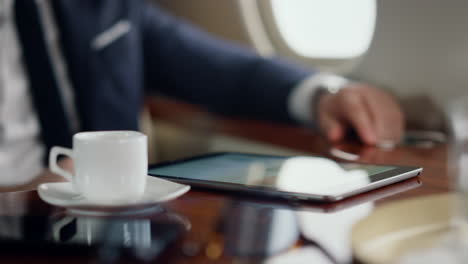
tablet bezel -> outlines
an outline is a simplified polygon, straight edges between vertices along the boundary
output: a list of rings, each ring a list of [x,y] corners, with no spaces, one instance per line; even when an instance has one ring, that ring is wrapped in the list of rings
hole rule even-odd
[[[163,175],[150,173],[150,169],[187,162],[227,154],[232,154],[257,157],[290,158],[294,156],[271,155],[235,152],[216,152],[192,157],[154,164],[149,166],[148,170],[148,175],[163,178],[177,182],[191,185],[195,187],[219,190],[242,192],[255,195],[261,195],[275,198],[279,198],[296,201],[315,201],[332,202],[337,201],[384,186],[420,175],[423,169],[420,167],[414,167],[383,164],[376,164],[352,162],[340,162],[338,163],[384,166],[391,166],[397,168],[373,175],[369,184],[360,188],[350,191],[335,195],[325,195],[282,191],[270,187],[250,185],[195,179]],[[320,157],[318,156],[307,155],[313,157]]]

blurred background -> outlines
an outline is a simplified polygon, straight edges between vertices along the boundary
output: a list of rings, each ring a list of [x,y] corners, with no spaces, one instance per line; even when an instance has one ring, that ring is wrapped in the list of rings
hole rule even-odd
[[[451,100],[465,93],[468,82],[468,34],[466,33],[468,2],[461,0],[391,0],[355,0],[350,2],[337,0],[297,0],[293,1],[275,0],[153,0],[176,15],[185,19],[222,38],[234,41],[252,49],[264,56],[283,56],[304,65],[344,75],[353,79],[367,81],[389,90],[400,99],[407,116],[407,126],[411,129],[434,130],[445,131],[444,109]],[[204,114],[196,109],[191,109],[195,116],[181,115],[175,118],[185,125],[175,127],[160,121],[154,124],[148,123],[143,126],[161,139],[152,142],[158,142],[152,158],[161,160],[202,152],[222,150],[265,152],[289,152],[285,149],[272,149],[266,145],[259,145],[252,149],[245,149],[243,144],[235,138],[208,138],[209,133],[216,124],[215,117]],[[158,119],[163,109],[155,109],[150,101],[151,117]],[[201,135],[204,140],[196,142],[190,139]]]

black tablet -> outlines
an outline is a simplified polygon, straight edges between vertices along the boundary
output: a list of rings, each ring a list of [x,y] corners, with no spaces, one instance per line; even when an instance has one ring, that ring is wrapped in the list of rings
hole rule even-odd
[[[391,165],[383,165],[352,163],[339,163],[327,158],[315,156],[276,156],[240,153],[215,153],[206,155],[149,166],[149,175],[160,177],[198,187],[244,192],[296,200],[337,201],[361,193],[419,175],[423,169],[419,167],[407,167]]]

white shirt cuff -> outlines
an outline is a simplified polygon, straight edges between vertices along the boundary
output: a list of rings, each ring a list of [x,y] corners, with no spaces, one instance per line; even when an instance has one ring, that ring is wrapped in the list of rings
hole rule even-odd
[[[291,92],[288,99],[288,110],[293,119],[301,123],[307,124],[311,124],[315,115],[314,111],[315,107],[313,104],[314,102],[314,96],[319,90],[324,88],[330,91],[337,91],[351,82],[343,77],[328,73],[318,73],[307,78],[300,82]]]

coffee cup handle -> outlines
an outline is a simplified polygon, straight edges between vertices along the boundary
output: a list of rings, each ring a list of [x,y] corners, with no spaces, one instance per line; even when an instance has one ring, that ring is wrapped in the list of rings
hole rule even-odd
[[[64,155],[73,158],[73,151],[72,149],[56,146],[55,146],[50,150],[49,161],[49,167],[52,172],[62,176],[67,179],[67,180],[72,181],[73,175],[69,172],[65,170],[58,166],[57,161],[57,159],[59,155]]]

